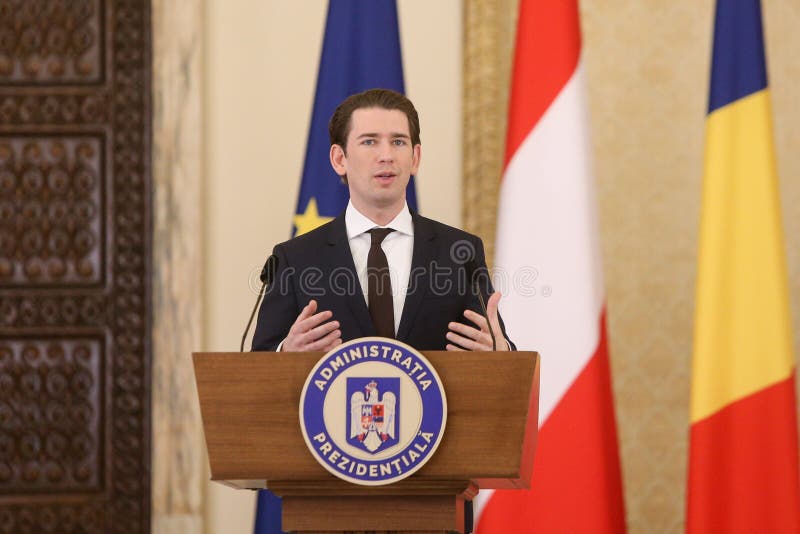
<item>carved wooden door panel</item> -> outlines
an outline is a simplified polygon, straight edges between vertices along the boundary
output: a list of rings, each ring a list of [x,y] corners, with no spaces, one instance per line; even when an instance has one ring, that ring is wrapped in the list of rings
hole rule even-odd
[[[148,1],[54,0],[0,0],[0,532],[149,532],[150,300],[150,14]]]

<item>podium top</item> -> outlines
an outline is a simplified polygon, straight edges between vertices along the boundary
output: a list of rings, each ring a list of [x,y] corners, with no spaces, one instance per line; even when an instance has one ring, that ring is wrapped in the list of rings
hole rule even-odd
[[[318,485],[346,491],[355,487],[336,478],[319,465],[308,450],[302,436],[298,419],[300,395],[308,374],[323,353],[295,353],[253,352],[249,353],[195,353],[193,357],[211,470],[211,479],[239,488],[281,488],[288,484],[312,487]],[[440,375],[448,400],[448,417],[444,437],[436,453],[422,468],[409,478],[387,487],[388,491],[400,485],[421,488],[471,481],[483,488],[528,488],[530,483],[538,424],[539,358],[536,352],[466,352],[422,351]]]

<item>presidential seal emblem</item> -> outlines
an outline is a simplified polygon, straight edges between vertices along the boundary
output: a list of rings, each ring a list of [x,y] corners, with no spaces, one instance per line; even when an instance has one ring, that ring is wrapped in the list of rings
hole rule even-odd
[[[358,377],[347,377],[347,398],[350,404],[345,408],[349,411],[348,424],[348,443],[356,447],[360,445],[372,453],[376,453],[380,449],[388,448],[398,443],[396,428],[396,422],[399,416],[397,402],[399,397],[400,377],[381,377],[380,384],[384,389],[383,397],[380,397],[379,385],[375,378],[369,379]]]
[[[384,485],[398,481],[412,474],[424,465],[437,449],[445,427],[447,410],[445,393],[437,373],[424,356],[406,344],[386,338],[371,337],[357,339],[341,345],[323,356],[308,375],[302,391],[299,412],[301,429],[308,448],[319,463],[338,478],[360,485]]]

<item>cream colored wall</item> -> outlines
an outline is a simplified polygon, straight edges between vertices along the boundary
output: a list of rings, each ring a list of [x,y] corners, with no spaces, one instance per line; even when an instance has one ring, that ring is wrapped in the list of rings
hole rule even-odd
[[[205,302],[204,349],[211,351],[237,350],[241,334],[256,297],[255,279],[272,246],[288,238],[301,173],[327,5],[326,0],[204,0],[205,51],[204,108],[205,121],[203,165],[205,169],[203,294]],[[461,224],[461,8],[459,0],[398,0],[398,6],[405,70],[406,91],[420,112],[424,153],[417,183],[420,210],[423,214],[453,225]],[[255,496],[212,483],[207,486],[206,532],[251,533]]]

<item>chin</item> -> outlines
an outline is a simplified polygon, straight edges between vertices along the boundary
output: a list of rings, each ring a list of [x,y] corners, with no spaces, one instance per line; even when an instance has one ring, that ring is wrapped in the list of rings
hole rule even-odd
[[[377,194],[372,198],[372,202],[377,206],[384,207],[388,207],[396,204],[401,203],[405,200],[405,196],[396,194],[396,192],[392,192],[395,194]]]

